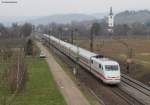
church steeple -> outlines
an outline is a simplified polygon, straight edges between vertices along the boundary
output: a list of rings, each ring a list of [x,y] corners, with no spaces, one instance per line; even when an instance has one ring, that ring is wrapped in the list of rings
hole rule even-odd
[[[112,7],[110,7],[110,12],[108,18],[108,31],[109,33],[113,33],[114,22],[113,11],[112,12]]]
[[[110,15],[113,15],[112,8],[111,6],[110,9]]]

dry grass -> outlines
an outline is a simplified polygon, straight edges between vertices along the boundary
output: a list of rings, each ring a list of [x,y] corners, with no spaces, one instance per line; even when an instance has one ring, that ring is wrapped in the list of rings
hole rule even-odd
[[[103,54],[107,56],[116,56],[117,58],[123,56],[121,55],[126,55],[128,51],[126,46],[119,42],[115,39],[98,38],[97,38],[95,39],[94,40],[94,52],[101,54]],[[150,40],[142,39],[119,39],[123,42],[127,43],[130,49],[131,47],[133,50],[134,55],[143,56],[144,53],[145,55],[144,54],[145,58],[147,56],[150,54]],[[79,40],[74,43],[78,43],[80,46],[89,50],[90,48],[90,42],[89,40],[85,40],[81,39],[83,40]]]

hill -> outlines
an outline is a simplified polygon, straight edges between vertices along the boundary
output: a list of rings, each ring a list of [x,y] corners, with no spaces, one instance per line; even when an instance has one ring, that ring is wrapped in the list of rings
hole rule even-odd
[[[38,19],[28,21],[36,25],[41,24],[46,24],[55,22],[56,23],[63,24],[67,24],[73,22],[73,21],[78,22],[90,20],[92,20],[97,19],[93,16],[82,14],[67,14],[63,15],[54,15],[50,16],[42,17]]]
[[[96,17],[92,15],[80,14],[57,14],[59,15],[44,16],[24,16],[8,17],[6,16],[0,17],[0,23],[5,24],[3,25],[9,26],[13,23],[16,22],[20,24],[22,24],[26,22],[29,22],[36,25],[42,24],[45,25],[49,23],[53,23],[54,21],[54,23],[63,24],[67,24],[73,22],[77,22],[86,21],[98,19]]]
[[[43,24],[44,25],[51,23],[66,24],[73,22],[83,22],[85,23],[90,21],[92,22],[94,20],[100,20],[104,18],[104,17],[108,15],[105,13],[97,13],[88,15],[86,14],[79,14],[76,13],[72,14],[62,14],[47,16],[26,16],[10,17],[0,17],[0,23],[4,23],[2,24],[9,26],[14,22],[18,22],[16,23],[22,24],[26,22],[29,22],[35,25]],[[144,24],[145,23],[150,23],[150,11],[146,10],[143,10],[139,11],[127,11],[121,12],[115,15],[115,24],[131,24],[137,22]]]
[[[148,22],[150,22],[150,11],[146,10],[143,10],[139,11],[126,11],[119,13],[115,16],[115,24],[131,24],[136,22],[144,24]]]

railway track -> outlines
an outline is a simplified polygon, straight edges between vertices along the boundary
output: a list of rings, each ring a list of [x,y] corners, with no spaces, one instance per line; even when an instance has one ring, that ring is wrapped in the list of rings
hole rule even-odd
[[[109,86],[105,86],[108,88],[115,94],[127,103],[128,104],[124,104],[127,105],[150,105],[146,103],[146,104],[145,103],[145,102],[139,100],[135,97],[130,94],[129,94],[121,88],[120,88],[120,86],[114,87]],[[149,87],[148,87],[141,83],[123,74],[122,75],[122,82],[127,85],[135,89],[143,94],[144,94],[148,97],[150,97],[149,94],[150,90]],[[75,65],[72,63],[76,63],[74,62],[64,54],[62,52],[55,48],[52,49],[56,51],[53,51],[60,57],[64,59],[65,59],[64,62],[71,67],[74,67],[71,65]],[[95,95],[97,99],[98,97],[101,101],[102,96],[101,98],[97,91],[93,91],[95,90],[89,87],[91,86],[87,87],[90,88]],[[108,103],[104,101],[103,104],[104,105],[117,105],[115,104],[108,104]],[[99,82],[98,82],[99,84],[101,83]],[[82,66],[81,68],[83,69]],[[62,56],[63,54],[63,58]],[[121,86],[122,87],[124,85]],[[119,103],[118,105],[120,105]]]
[[[126,93],[127,93],[140,103],[142,104],[140,105],[150,105],[150,87],[149,87],[146,85],[128,76],[124,74],[120,75],[122,76],[121,82],[120,86],[121,85],[119,88],[124,91],[126,91]]]
[[[144,105],[144,104],[135,98],[131,96],[127,93],[118,88],[112,88],[111,90],[116,94],[119,96],[121,97],[119,98],[121,98],[130,105]]]
[[[121,75],[122,79],[121,78],[122,82],[123,82],[128,85],[134,88],[138,91],[139,91],[144,94],[148,96],[149,98],[150,96],[150,87],[149,87],[142,83],[124,74]]]

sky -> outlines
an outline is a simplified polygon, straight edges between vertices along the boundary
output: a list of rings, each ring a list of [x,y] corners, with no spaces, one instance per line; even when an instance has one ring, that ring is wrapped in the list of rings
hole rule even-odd
[[[0,16],[46,16],[56,14],[60,14],[79,13],[90,14],[97,13],[104,13],[108,12],[110,7],[112,6],[115,13],[126,10],[141,10],[146,9],[150,10],[150,0],[16,0],[19,2],[16,4],[0,4]],[[14,1],[12,0],[7,0],[8,1]],[[3,1],[7,1],[5,0],[3,0]]]

